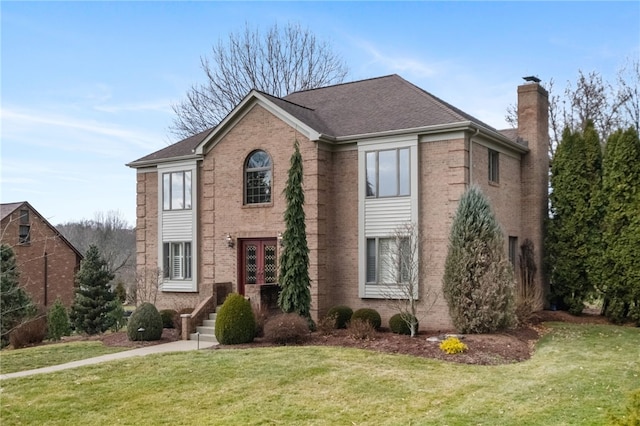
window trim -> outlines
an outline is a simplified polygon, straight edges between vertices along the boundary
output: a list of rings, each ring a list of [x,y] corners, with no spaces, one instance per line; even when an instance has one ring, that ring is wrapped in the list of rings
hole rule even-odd
[[[365,151],[365,197],[370,199],[381,198],[411,197],[412,187],[411,180],[412,172],[411,159],[412,155],[410,146],[404,146],[395,148],[384,148],[373,150],[369,150]],[[390,195],[380,195],[380,153],[395,152],[395,193]],[[369,158],[372,157],[374,164],[372,168],[375,175],[372,180],[374,181],[371,186],[369,182]],[[406,152],[408,155],[406,159],[407,163],[407,169],[405,173],[402,167],[402,152]],[[403,181],[402,177],[405,177],[404,181],[409,185],[406,193],[402,193]],[[373,186],[372,190],[369,189]]]
[[[180,170],[178,171],[171,171],[163,172],[161,180],[162,184],[162,206],[164,211],[189,210],[193,208],[193,170]],[[178,175],[182,174],[182,203],[183,207],[173,207],[173,175]],[[189,184],[188,186],[186,177],[188,173],[189,177]]]
[[[29,245],[31,241],[30,238],[30,234],[31,228],[29,224],[21,224],[19,225],[18,234],[18,243],[21,245]],[[27,231],[25,232],[22,231]]]
[[[500,157],[499,152],[488,148],[488,179],[489,183],[499,184],[499,171]]]
[[[270,154],[266,151],[262,149],[257,149],[252,151],[246,156],[243,167],[243,206],[251,206],[270,205],[273,200],[273,160]],[[268,171],[270,179],[268,190],[268,201],[249,201],[248,184],[249,183],[248,174],[251,173],[263,172]],[[268,166],[256,167],[249,168],[249,162],[252,157],[258,153],[264,153],[268,160]],[[261,197],[261,195],[253,196],[252,194],[251,198],[256,197]]]
[[[162,254],[163,252],[163,278],[167,280],[176,281],[191,281],[193,278],[193,259],[192,250],[193,246],[191,241],[165,241],[163,244]],[[176,258],[180,258],[180,263],[179,267],[180,271],[180,276],[176,276],[174,267]],[[179,253],[177,256],[176,253],[175,248],[179,247]]]

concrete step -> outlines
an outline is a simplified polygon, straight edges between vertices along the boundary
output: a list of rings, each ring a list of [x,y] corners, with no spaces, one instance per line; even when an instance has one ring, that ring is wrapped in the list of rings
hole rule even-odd
[[[196,331],[200,333],[200,334],[215,335],[215,328],[213,327],[201,326],[197,326],[196,329]]]
[[[205,334],[191,333],[189,337],[190,340],[205,342],[212,342],[217,343],[217,340],[213,334]]]
[[[209,319],[207,320],[203,320],[203,324],[202,325],[206,327],[211,327],[215,328],[216,319]]]

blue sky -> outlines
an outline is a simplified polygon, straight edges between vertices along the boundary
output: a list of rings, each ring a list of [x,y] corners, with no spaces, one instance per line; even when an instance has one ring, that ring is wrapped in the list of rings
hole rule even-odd
[[[168,130],[173,118],[171,105],[179,102],[192,84],[204,81],[199,59],[220,39],[244,28],[245,23],[265,29],[276,23],[294,22],[310,28],[319,38],[329,41],[350,67],[349,81],[395,73],[495,127],[507,128],[504,118],[507,107],[516,102],[516,87],[523,76],[536,75],[544,81],[554,78],[558,89],[577,76],[578,70],[598,72],[613,83],[617,70],[628,61],[640,58],[640,2],[183,2],[0,2],[1,22],[1,202],[28,201],[54,224],[93,218],[96,212],[119,211],[132,227],[135,223],[135,172],[124,165],[176,141]]]

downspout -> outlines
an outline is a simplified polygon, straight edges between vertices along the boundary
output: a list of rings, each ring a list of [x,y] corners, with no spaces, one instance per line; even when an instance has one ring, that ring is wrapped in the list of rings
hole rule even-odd
[[[44,306],[46,307],[48,304],[48,254],[46,251],[44,254]]]
[[[473,138],[477,136],[480,132],[480,128],[476,128],[476,133],[469,137],[469,185],[470,187],[473,183],[473,152],[472,148],[473,144]]]

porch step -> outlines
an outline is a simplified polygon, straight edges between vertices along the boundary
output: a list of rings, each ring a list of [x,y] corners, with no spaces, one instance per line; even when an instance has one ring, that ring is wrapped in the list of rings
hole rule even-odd
[[[209,314],[209,319],[204,320],[202,325],[196,327],[196,333],[191,333],[189,337],[190,340],[198,340],[206,342],[217,342],[215,335],[215,329],[216,313]]]

